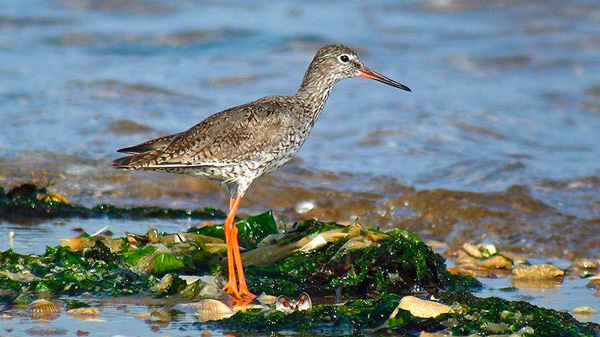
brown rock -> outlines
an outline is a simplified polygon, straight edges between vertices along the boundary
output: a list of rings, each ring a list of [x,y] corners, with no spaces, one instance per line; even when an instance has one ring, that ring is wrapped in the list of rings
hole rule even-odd
[[[512,266],[512,261],[511,261],[507,258],[501,255],[494,255],[481,262],[479,266],[490,269],[511,269],[513,265]]]
[[[552,265],[532,265],[534,266],[529,266],[517,268],[513,269],[513,279],[550,279],[564,276],[564,271]]]

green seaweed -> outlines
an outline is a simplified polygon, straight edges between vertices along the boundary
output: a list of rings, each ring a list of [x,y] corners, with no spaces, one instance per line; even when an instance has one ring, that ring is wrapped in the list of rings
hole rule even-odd
[[[403,235],[392,235],[390,240],[358,250],[343,251],[340,249],[348,240],[343,240],[330,244],[323,248],[312,252],[298,252],[284,259],[267,266],[248,266],[245,273],[249,279],[251,290],[258,291],[267,285],[272,285],[271,279],[279,279],[283,288],[289,290],[289,282],[297,284],[294,295],[304,291],[321,294],[330,294],[339,291],[350,294],[379,293],[409,293],[426,290],[435,291],[443,289],[452,277],[446,270],[444,259],[433,251],[419,239],[409,238]],[[298,238],[339,227],[311,220],[310,224],[303,226],[293,234]],[[270,286],[270,289],[282,291],[285,289],[274,289]],[[474,285],[480,285],[475,280]]]
[[[103,204],[90,208],[66,203],[62,201],[53,199],[45,187],[40,187],[30,184],[23,184],[5,193],[3,188],[0,194],[0,219],[45,218],[69,218],[73,217],[90,218],[101,218],[105,217],[117,219],[142,219],[151,218],[172,219],[181,218],[204,219],[222,219],[227,216],[223,211],[209,207],[190,211],[178,209],[155,207],[144,207],[122,208],[107,204]]]
[[[271,211],[255,216],[252,216],[236,222],[236,227],[238,230],[239,245],[248,249],[256,248],[257,244],[266,237],[271,234],[277,234],[278,232],[277,225]],[[217,224],[219,225],[200,227],[202,228],[193,227],[188,230],[189,233],[194,233],[224,239],[224,228],[222,224]]]
[[[76,295],[86,292],[111,295],[137,294],[150,288],[157,280],[151,275],[145,275],[134,272],[119,256],[110,256],[114,259],[98,260],[91,256],[85,257],[82,253],[74,252],[65,247],[58,246],[54,248],[47,247],[45,254],[40,256],[19,254],[10,249],[6,251],[0,252],[0,289],[10,289],[18,292],[21,297],[37,293]]]
[[[523,301],[508,301],[496,297],[484,298],[479,298],[465,291],[447,292],[440,300],[450,305],[458,303],[463,309],[460,313],[452,314],[445,320],[445,324],[453,335],[469,335],[473,334],[487,336],[487,335],[508,334],[524,331],[523,336],[557,337],[590,336],[600,335],[600,325],[593,323],[583,323],[579,322],[567,313],[539,307]],[[532,334],[523,329],[527,327],[533,329]],[[498,330],[498,327],[505,327],[505,330]]]
[[[399,296],[391,294],[376,299],[356,300],[349,301],[342,305],[321,304],[315,306],[309,311],[298,311],[291,313],[286,313],[272,310],[266,313],[256,310],[241,311],[235,314],[232,318],[220,321],[194,324],[199,328],[215,328],[227,330],[238,330],[250,332],[269,331],[299,331],[326,332],[330,334],[349,334],[357,330],[377,328],[383,325],[397,306],[399,301]]]

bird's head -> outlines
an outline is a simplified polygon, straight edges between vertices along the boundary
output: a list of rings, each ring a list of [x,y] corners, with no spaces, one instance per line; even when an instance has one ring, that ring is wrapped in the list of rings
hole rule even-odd
[[[363,77],[378,81],[385,84],[407,91],[411,91],[408,87],[376,72],[367,67],[360,61],[358,53],[351,48],[341,45],[325,45],[317,53],[310,67],[318,69],[322,76],[332,77],[336,82],[342,79],[354,77]]]

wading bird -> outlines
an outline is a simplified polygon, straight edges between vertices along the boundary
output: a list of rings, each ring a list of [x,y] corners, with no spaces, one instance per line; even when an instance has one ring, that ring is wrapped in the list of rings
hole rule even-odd
[[[280,168],[293,157],[305,141],[322,111],[332,88],[339,80],[354,77],[366,77],[406,91],[411,89],[364,66],[355,50],[341,45],[326,45],[319,50],[312,61],[296,94],[292,96],[268,96],[249,103],[231,108],[212,115],[198,124],[183,132],[147,141],[139,145],[118,150],[131,155],[114,160],[113,165],[118,168],[133,170],[153,170],[204,177],[215,180],[226,186],[230,197],[229,212],[224,224],[225,238],[227,246],[228,280],[223,290],[237,299],[246,299],[255,297],[248,289],[244,274],[234,219],[242,198],[250,185],[257,177]]]

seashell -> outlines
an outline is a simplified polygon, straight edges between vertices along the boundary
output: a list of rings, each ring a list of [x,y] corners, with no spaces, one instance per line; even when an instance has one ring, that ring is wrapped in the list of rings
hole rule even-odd
[[[400,309],[402,309],[410,312],[413,316],[423,318],[434,318],[440,315],[445,313],[449,313],[453,312],[452,308],[442,303],[427,300],[423,300],[413,296],[404,296],[401,300],[398,306],[391,315],[390,318],[395,318]]]
[[[286,313],[290,313],[296,311],[305,311],[312,310],[312,301],[307,293],[303,292],[296,301],[291,300],[283,295],[279,296],[276,303],[276,310]]]
[[[308,294],[304,292],[303,292],[296,301],[296,310],[299,311],[305,311],[312,310],[312,302]]]
[[[44,299],[40,299],[35,301],[31,303],[29,308],[33,318],[50,318],[57,315],[61,311],[60,306],[56,303]]]
[[[234,311],[222,302],[217,300],[211,299],[204,299],[196,303],[198,310],[196,314],[200,322],[214,321],[226,319],[234,315]]]
[[[63,196],[57,193],[49,192],[51,193],[47,193],[43,199],[46,202],[55,202],[62,203],[68,205],[70,205],[70,202]]]
[[[101,313],[99,309],[95,308],[85,307],[81,308],[71,309],[67,311],[68,315],[77,319],[88,319],[95,318],[99,317]]]
[[[159,239],[159,234],[158,230],[154,228],[150,228],[147,232],[147,235],[146,235],[150,243],[157,243]]]
[[[301,214],[307,213],[308,212],[315,208],[315,205],[313,201],[303,201],[296,204],[295,209],[296,213]]]
[[[264,292],[256,299],[262,304],[268,306],[276,303],[278,298],[276,296],[268,295]]]
[[[283,295],[280,295],[277,300],[276,303],[276,310],[282,312],[287,313],[291,313],[295,311],[295,303],[293,303],[290,299]]]

